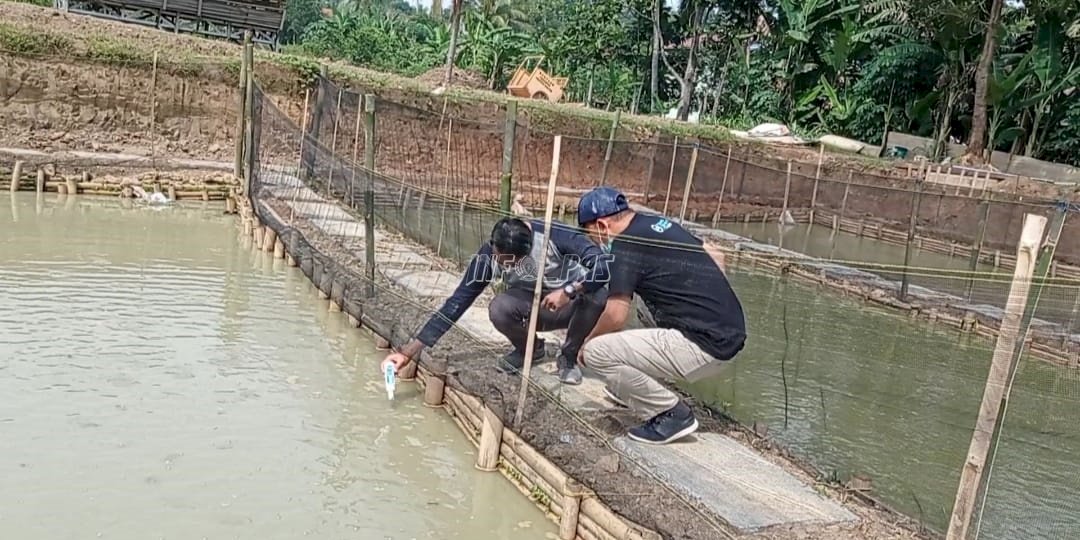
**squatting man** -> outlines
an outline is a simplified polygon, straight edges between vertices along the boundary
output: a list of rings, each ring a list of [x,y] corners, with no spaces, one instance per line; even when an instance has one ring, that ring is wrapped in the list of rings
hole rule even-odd
[[[578,208],[579,226],[610,254],[608,297],[603,314],[581,348],[579,362],[604,380],[609,398],[649,418],[645,423],[629,430],[628,437],[644,443],[665,444],[693,433],[699,427],[691,407],[656,379],[696,381],[715,374],[744,347],[746,332],[743,309],[723,272],[722,254],[711,255],[700,240],[672,220],[661,216],[639,214],[630,209],[625,195],[610,187],[598,187],[582,196]],[[655,319],[656,328],[623,329],[631,311],[631,300],[636,293]]]
[[[584,340],[593,330],[606,304],[607,265],[610,257],[587,237],[574,229],[557,223],[552,224],[547,252],[542,254],[544,222],[507,217],[499,220],[492,229],[490,240],[473,256],[463,277],[452,294],[407,345],[386,357],[398,371],[426,347],[432,347],[469,308],[489,284],[501,279],[506,287],[489,305],[489,317],[494,327],[511,342],[513,349],[503,357],[500,368],[506,371],[517,371],[523,367],[538,261],[544,261],[541,308],[537,323],[538,331],[567,330],[567,335],[557,359],[559,381],[568,384],[581,384],[582,372],[576,364]],[[545,358],[545,340],[537,338],[534,343],[533,362]]]

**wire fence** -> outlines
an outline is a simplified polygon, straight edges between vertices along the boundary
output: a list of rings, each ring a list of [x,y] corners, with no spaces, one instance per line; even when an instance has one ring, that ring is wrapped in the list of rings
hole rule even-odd
[[[566,138],[552,207],[556,218],[573,225],[576,199],[585,190],[602,183],[620,187],[635,202],[683,221],[704,239],[724,244],[724,230],[745,236],[729,246],[729,278],[745,308],[751,337],[725,376],[683,388],[697,401],[719,410],[791,452],[789,456],[850,493],[869,493],[935,531],[946,528],[994,352],[993,332],[1006,307],[1023,213],[1053,217],[1063,209],[1046,201],[995,200],[999,194],[959,194],[924,181],[895,178],[887,185],[865,185],[831,170],[792,164],[792,171],[751,163],[736,152],[691,145],[614,141]],[[502,215],[504,139],[512,140],[512,193],[534,212],[546,205],[552,150],[549,135],[528,128],[527,119],[516,118],[511,139],[503,125],[472,122],[375,98],[372,106],[373,168],[365,167],[364,97],[323,79],[308,97],[310,114],[297,125],[265,98],[260,99],[258,157],[253,194],[263,222],[279,223],[304,272],[347,311],[353,304],[393,306],[387,329],[400,341],[411,337],[445,298],[432,283],[410,290],[402,276],[444,270],[456,274],[487,239],[493,222]],[[1050,279],[1037,281],[1032,340],[1019,366],[995,442],[973,526],[983,538],[1054,538],[1080,528],[1069,509],[1080,502],[1073,459],[1080,433],[1070,420],[1080,395],[1074,351],[1080,286],[1058,262]],[[610,452],[611,426],[571,407],[562,389],[536,387],[526,416],[581,443],[563,445],[584,464],[566,469],[589,478],[611,507],[638,518],[659,502],[640,493],[654,488],[599,479],[589,454],[591,448]],[[461,320],[435,348],[451,358],[452,383],[497,404],[500,414],[512,415],[515,379],[494,377],[491,367],[505,346],[475,337],[476,321]],[[714,536],[730,530],[685,497],[661,494],[681,501],[672,512],[705,525]],[[910,288],[903,312],[875,307],[866,301],[897,295],[904,280]],[[1066,214],[1058,254],[1068,258],[1070,214]],[[379,225],[368,244],[363,218],[370,211]],[[405,239],[427,248],[420,257],[406,248]],[[672,534],[672,522],[642,524]],[[620,458],[645,471],[649,465],[624,454]],[[796,223],[779,227],[785,209]],[[666,264],[681,264],[679,252],[672,252]],[[982,236],[980,248],[961,243]],[[962,331],[941,323],[954,318]],[[477,304],[491,301],[491,290]]]

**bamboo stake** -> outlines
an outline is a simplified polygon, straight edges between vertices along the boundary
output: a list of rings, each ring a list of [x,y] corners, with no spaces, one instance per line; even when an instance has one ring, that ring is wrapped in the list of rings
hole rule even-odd
[[[840,213],[840,218],[841,220],[845,217],[846,206],[848,198],[849,192],[852,182],[852,171],[849,170],[847,180],[842,198]]]
[[[9,189],[11,192],[15,192],[19,190],[19,185],[22,173],[23,161],[16,161],[13,168],[11,178]]]
[[[811,225],[813,225],[816,211],[816,202],[824,156],[825,147],[823,144],[819,146],[819,153],[816,170],[812,194],[809,221]]]
[[[540,263],[537,266],[537,275],[528,325],[528,336],[526,346],[520,391],[513,424],[516,427],[520,426],[525,407],[535,342],[539,308],[543,283],[544,264]],[[547,253],[550,240],[550,235],[553,216],[553,209],[561,157],[562,135],[555,135],[553,145],[553,150],[545,213],[544,237],[540,253]]]
[[[446,360],[433,360],[428,361],[429,376],[425,378],[425,389],[423,403],[426,407],[438,408],[443,406],[445,394],[445,382]]]
[[[1031,279],[1035,269],[1036,255],[1047,221],[1045,217],[1027,213],[1017,251],[1017,261],[1004,315],[1002,320],[978,416],[960,481],[947,533],[947,540],[962,540],[966,538],[994,431],[998,421],[1002,401],[1008,390],[1010,373],[1014,362],[1014,354],[1018,340],[1022,342],[1022,336],[1018,335],[1029,294]]]
[[[680,211],[679,222],[684,224],[691,189],[694,178],[699,149],[699,145],[695,143],[692,150],[691,159],[686,178]]]
[[[483,413],[483,420],[476,464],[476,468],[482,471],[489,472],[497,470],[503,431],[504,427],[502,421],[489,407],[485,407]]]
[[[792,166],[792,162],[788,160],[786,170],[786,175],[784,195],[780,220],[783,221],[785,213],[787,213],[789,201],[791,182]]]
[[[298,156],[297,180],[301,180],[300,181],[294,192],[293,203],[290,207],[290,222],[294,221],[296,203],[299,197],[299,193],[303,187],[303,182],[301,178],[304,158],[306,133],[307,131],[307,122],[309,113],[310,97],[310,89],[305,89],[303,111],[301,119],[300,142]]]
[[[363,97],[358,95],[358,105],[355,125],[354,129],[353,146],[351,169],[352,173],[350,179],[348,194],[350,208],[356,208],[355,197],[355,185],[356,173],[358,166],[358,158],[359,144],[363,113]]]
[[[450,117],[448,124],[446,147],[446,153],[443,188],[441,200],[442,204],[442,208],[440,216],[440,225],[436,253],[438,256],[442,256],[441,248],[443,241],[445,229],[446,210],[448,201],[449,193],[450,166],[451,154],[451,146],[454,117]]]
[[[156,89],[157,85],[158,64],[159,54],[156,50],[153,54],[152,63],[151,85],[150,124],[149,128],[151,161],[153,169],[157,171],[156,156],[156,137],[155,133],[156,125],[156,117],[157,95]]]
[[[336,155],[336,149],[337,137],[340,123],[341,109],[341,100],[343,92],[343,88],[339,87],[336,100],[334,118],[334,123],[332,133],[332,139],[330,167],[327,184],[327,197],[333,199],[332,188],[333,176],[337,160]]]
[[[723,178],[716,211],[713,216],[712,227],[716,228],[718,224],[723,200],[724,192],[726,188],[728,179],[730,163],[731,163],[731,150],[729,146],[726,158]]]
[[[678,137],[675,137],[673,143],[673,152],[670,167],[665,199],[662,214],[667,215],[668,206],[670,198],[675,165],[678,151]]]

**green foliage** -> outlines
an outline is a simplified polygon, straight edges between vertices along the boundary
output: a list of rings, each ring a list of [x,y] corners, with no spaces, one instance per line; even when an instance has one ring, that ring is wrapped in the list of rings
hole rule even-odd
[[[128,65],[144,63],[149,60],[143,50],[124,42],[108,36],[92,36],[87,40],[89,57],[99,62],[116,65]]]
[[[53,7],[53,0],[11,0],[17,3],[24,3],[44,7]]]
[[[783,122],[802,135],[833,133],[877,144],[888,129],[931,137],[938,152],[950,138],[966,140],[973,115],[975,73],[986,30],[986,5],[980,0],[733,0],[682,0],[676,9],[662,3],[659,24],[665,57],[682,78],[694,29],[692,13],[702,13],[691,110],[699,112],[702,125],[670,124],[688,132],[720,133],[713,124],[746,129],[763,122]],[[543,54],[547,71],[569,79],[566,99],[596,108],[664,112],[678,100],[681,87],[661,62],[656,100],[650,94],[654,0],[473,0],[465,2],[455,65],[483,74],[490,88],[501,90],[517,64],[530,55]],[[1031,0],[1028,6],[1008,4],[1002,15],[999,44],[988,80],[987,110],[989,143],[995,149],[1079,164],[1080,89],[1080,3],[1064,0]],[[317,15],[325,0],[291,0],[287,34],[295,43],[288,51],[343,60],[396,74],[415,75],[445,63],[450,39],[449,0],[443,1],[448,16],[437,20],[397,0],[336,2],[329,17]],[[544,122],[543,106],[529,113]]]
[[[0,23],[0,49],[14,53],[28,55],[44,55],[70,52],[72,44],[66,37],[17,27],[9,24]]]

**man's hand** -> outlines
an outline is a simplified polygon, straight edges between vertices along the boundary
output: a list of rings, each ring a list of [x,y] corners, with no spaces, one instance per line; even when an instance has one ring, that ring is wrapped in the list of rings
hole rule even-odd
[[[560,289],[550,293],[543,298],[541,303],[542,307],[551,311],[556,311],[569,303],[570,299],[564,291]]]
[[[395,368],[395,374],[400,373],[401,369],[405,367],[412,360],[407,356],[398,352],[394,352],[386,356],[383,362],[392,362]]]

